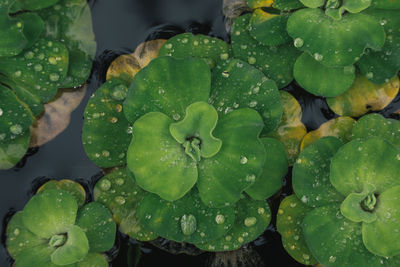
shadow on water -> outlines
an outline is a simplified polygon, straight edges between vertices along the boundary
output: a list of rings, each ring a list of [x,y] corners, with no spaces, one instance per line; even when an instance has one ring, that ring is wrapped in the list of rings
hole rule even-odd
[[[55,139],[39,148],[31,148],[25,157],[12,169],[0,172],[0,215],[2,219],[1,228],[0,266],[12,266],[12,261],[5,248],[5,228],[12,215],[17,211],[21,210],[29,199],[43,183],[51,179],[72,179],[81,183],[87,191],[87,201],[92,200],[93,196],[92,190],[95,184],[103,175],[100,169],[89,160],[84,152],[81,140],[81,132],[83,121],[83,111],[91,94],[105,81],[105,74],[110,63],[120,55],[133,52],[141,42],[160,38],[167,39],[179,33],[188,32],[206,34],[229,41],[229,36],[225,30],[224,18],[221,10],[222,0],[147,0],[88,0],[92,12],[94,28],[98,45],[98,50],[84,100],[71,116],[71,122],[67,129]],[[158,266],[161,261],[176,266],[209,266],[212,253],[203,253],[197,256],[192,256],[181,254],[175,255],[167,252],[148,243],[141,244],[125,235],[119,233],[114,248],[107,254],[114,267],[136,267],[138,255],[142,254],[138,267]],[[275,228],[276,216],[272,216],[272,223],[265,233],[251,244],[266,266],[302,266],[290,258],[282,247],[280,237]],[[303,121],[309,130],[314,130],[322,123],[336,116],[329,108],[323,98],[319,98],[305,92],[293,82],[286,90],[294,95],[303,108]],[[287,195],[292,194],[290,171],[285,180],[283,189],[270,200],[272,214],[276,214],[281,200]],[[393,112],[400,109],[400,95],[381,113],[387,117],[399,119],[400,115],[394,115]]]

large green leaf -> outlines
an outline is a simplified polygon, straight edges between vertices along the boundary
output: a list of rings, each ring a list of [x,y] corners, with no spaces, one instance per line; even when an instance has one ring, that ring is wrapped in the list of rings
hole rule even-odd
[[[372,6],[373,6],[380,9],[400,9],[400,2],[397,0],[372,0]]]
[[[297,261],[303,264],[308,265],[313,265],[317,263],[317,262],[308,248],[305,242],[305,240],[301,226],[302,221],[307,213],[313,209],[304,204],[294,195],[291,195],[284,198],[279,207],[277,218],[277,231],[281,234],[283,246],[288,253],[292,257]]]
[[[201,160],[198,167],[199,174],[197,186],[199,190],[202,201],[210,206],[217,207],[231,205],[239,200],[243,191],[252,184],[261,173],[265,160],[265,149],[259,139],[259,135],[264,125],[261,118],[257,112],[249,108],[245,108],[230,112],[225,116],[220,119],[214,132],[214,136],[222,140],[222,146],[219,152],[214,157]]]
[[[381,10],[371,9],[364,12],[380,21],[384,28],[387,36],[385,44],[379,52],[371,51],[362,57],[358,64],[357,64],[363,74],[367,76],[372,81],[379,84],[383,83],[397,74],[400,69],[400,46],[398,45],[400,42],[400,21],[399,10]],[[399,1],[397,1],[398,6],[400,7]]]
[[[277,83],[279,89],[288,85],[293,79],[293,66],[300,52],[291,44],[284,44],[280,46],[271,46],[269,47],[261,44],[252,37],[249,32],[249,22],[252,14],[246,14],[236,19],[232,27],[231,34],[233,52],[235,57],[244,61],[245,61],[259,69],[269,78],[273,80]]]
[[[312,94],[319,96],[332,97],[340,95],[348,89],[353,83],[355,76],[355,68],[353,65],[342,67],[327,67],[305,52],[297,60],[294,66],[294,76],[299,85]]]
[[[95,185],[94,192],[94,199],[106,206],[112,212],[114,221],[119,225],[119,231],[135,239],[143,241],[147,241],[155,239],[157,235],[145,227],[139,220],[137,210],[139,204],[147,193],[147,192],[141,189],[135,182],[133,178],[133,174],[128,175],[129,171],[125,169],[117,170],[105,176]]]
[[[244,191],[252,198],[258,200],[264,200],[270,197],[276,193],[283,185],[283,178],[288,171],[288,163],[285,149],[282,143],[276,139],[270,138],[261,138],[261,141],[265,149],[266,153],[266,158],[261,175],[257,177],[254,183],[248,188]]]
[[[341,193],[346,196],[351,193],[358,192],[362,192],[366,184],[374,185],[375,189],[373,193],[380,194],[392,187],[400,184],[400,158],[399,151],[382,139],[375,137],[362,140],[356,139],[342,146],[335,155],[332,160],[330,168],[330,180],[334,187]]]
[[[233,226],[224,236],[208,242],[194,244],[202,250],[211,251],[229,251],[238,249],[243,245],[256,239],[265,231],[271,220],[271,214],[269,206],[267,202],[254,200],[248,197],[245,197],[238,201],[235,207],[236,215]]]
[[[116,233],[116,225],[112,218],[110,211],[101,204],[97,202],[91,202],[83,207],[79,210],[76,223],[84,231],[89,243],[89,252],[104,252],[112,248],[114,244]]]
[[[15,0],[3,0],[0,4],[0,33],[2,37],[0,40],[0,57],[9,56],[14,56],[19,54],[25,47],[28,43],[27,39],[23,33],[23,29],[24,25],[22,19],[16,19],[10,18],[8,14],[10,6],[14,3]]]
[[[45,190],[45,191],[32,197],[25,207],[24,207],[22,215],[24,224],[26,228],[40,238],[49,238],[54,235],[65,233],[74,225],[78,208],[77,200],[68,192],[61,190]]]
[[[30,125],[34,122],[34,118],[26,104],[19,100],[13,91],[0,84],[0,144],[8,143],[15,138],[23,137],[26,132],[29,132]]]
[[[314,207],[318,207],[343,200],[343,196],[337,192],[330,182],[329,178],[330,174],[330,165],[332,158],[343,144],[340,140],[334,137],[326,137],[317,141],[309,146],[301,152],[293,168],[293,181],[292,179],[293,189],[299,199],[308,206]]]
[[[82,185],[77,182],[71,180],[65,179],[62,180],[51,180],[42,185],[37,191],[37,193],[39,193],[45,190],[52,190],[57,189],[66,191],[75,197],[76,200],[80,208],[81,207],[83,206],[86,200],[86,192]]]
[[[343,217],[340,212],[339,205],[331,205],[317,208],[307,214],[304,219],[302,226],[307,245],[319,263],[328,267],[380,266],[387,266],[396,267],[396,259],[388,259],[374,255],[366,249],[363,243],[361,231],[361,223],[355,223]],[[397,259],[397,264],[399,263]]]
[[[207,103],[210,93],[211,75],[208,65],[201,59],[192,58],[182,59],[176,59],[172,57],[160,57],[151,61],[149,65],[141,70],[135,77],[132,84],[129,89],[127,98],[124,103],[124,112],[127,119],[132,123],[140,117],[145,114],[152,111],[159,111],[176,120],[183,118],[187,106],[195,102],[203,101]]]
[[[133,137],[127,153],[127,161],[129,169],[135,174],[138,185],[147,191],[157,194],[166,200],[173,201],[183,197],[193,187],[196,182],[198,177],[196,161],[187,155],[181,144],[177,142],[171,134],[169,128],[174,121],[162,113],[158,112],[150,112],[135,121],[133,128]]]
[[[45,243],[37,246],[31,249],[24,250],[16,259],[16,266],[21,267],[29,267],[33,266],[48,267],[57,267],[57,265],[53,264],[51,261],[51,254],[54,252],[55,248],[49,246]],[[69,265],[65,267],[72,267],[74,266]]]
[[[212,72],[212,84],[210,100],[209,102],[215,106],[218,112],[220,117],[236,109],[246,107],[252,108],[259,112],[263,119],[265,124],[265,130],[269,132],[275,129],[281,120],[283,110],[280,97],[279,92],[274,81],[270,80],[259,70],[241,60],[236,59],[231,59],[216,66]]]
[[[191,33],[184,33],[175,36],[169,39],[161,48],[159,52],[159,56],[171,56],[182,59],[190,57],[204,58],[211,68],[212,68],[221,61],[225,61],[231,57],[231,51],[230,47],[227,43],[220,39],[200,34],[194,35]]]
[[[131,138],[132,129],[130,124],[125,117],[123,112],[123,102],[127,94],[128,88],[122,80],[114,78],[105,83],[97,90],[89,101],[86,107],[82,135],[82,140],[85,151],[89,158],[97,165],[104,168],[124,165],[126,161],[126,154]]]
[[[74,87],[79,86],[85,83],[90,74],[93,60],[96,52],[96,45],[94,33],[92,27],[92,22],[90,9],[86,0],[61,0],[58,4],[41,11],[40,14],[45,22],[45,29],[44,36],[62,41],[67,47],[70,53],[68,74],[62,86],[64,88]]]
[[[370,48],[376,50],[380,49],[384,45],[385,39],[385,33],[383,28],[377,19],[361,13],[355,14],[345,14],[341,20],[334,20],[324,14],[321,9],[314,9],[308,8],[297,11],[290,16],[287,25],[287,29],[290,36],[302,44],[297,46],[300,50],[308,52],[318,61],[327,66],[348,66],[358,61],[363,54],[365,48]]]
[[[235,218],[235,213],[233,207],[213,208],[207,207],[201,200],[196,189],[194,189],[185,196],[177,201],[171,202],[164,200],[153,194],[149,194],[141,201],[137,212],[142,224],[161,236],[179,242],[185,241],[192,243],[203,243],[220,237],[226,233],[233,225]]]
[[[109,264],[107,260],[105,255],[96,253],[89,253],[83,260],[77,263],[76,262],[76,267],[109,267]]]

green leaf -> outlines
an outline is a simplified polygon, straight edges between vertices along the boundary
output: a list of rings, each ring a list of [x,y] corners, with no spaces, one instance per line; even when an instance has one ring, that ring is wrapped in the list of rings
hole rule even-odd
[[[101,204],[97,202],[91,202],[83,207],[79,212],[77,218],[76,225],[80,227],[85,233],[89,243],[89,252],[104,252],[112,248],[114,244],[116,233],[116,225],[112,218],[110,211]]]
[[[233,227],[223,236],[217,239],[203,243],[194,243],[199,248],[208,251],[230,251],[238,249],[243,245],[256,239],[265,231],[271,220],[271,214],[269,206],[267,202],[254,200],[248,197],[245,197],[238,201],[235,207],[236,215]]]
[[[361,224],[353,222],[343,217],[340,212],[338,204],[316,208],[307,214],[304,219],[302,226],[307,245],[319,263],[325,266],[332,267],[376,266],[397,266],[394,264],[390,264],[391,259],[387,259],[375,255],[369,252],[364,246],[361,233]]]
[[[205,158],[209,158],[215,155],[220,149],[222,144],[221,140],[213,136],[213,130],[215,129],[218,119],[218,114],[214,107],[204,102],[197,102],[187,106],[185,118],[178,122],[170,124],[169,129],[171,134],[177,142],[183,145],[187,142],[193,142],[197,141],[201,157]],[[192,158],[195,160],[200,161],[200,154],[198,159]]]
[[[334,97],[343,93],[352,85],[355,78],[355,68],[353,65],[342,67],[327,67],[318,61],[307,53],[303,53],[297,60],[294,66],[294,76],[299,85],[309,92],[317,96]]]
[[[105,256],[101,254],[95,253],[90,253],[83,259],[85,260],[76,263],[76,267],[109,267],[109,264]]]
[[[219,152],[214,157],[200,161],[198,169],[199,175],[197,186],[199,190],[202,201],[207,205],[214,207],[221,207],[233,204],[239,200],[243,191],[252,184],[261,173],[265,160],[266,154],[263,146],[259,139],[259,135],[264,125],[261,118],[257,112],[251,109],[245,108],[231,112],[220,119],[214,132],[214,136],[222,140],[222,146]]]
[[[323,6],[325,4],[325,0],[299,0],[301,3],[307,7],[312,8],[317,8]]]
[[[262,136],[275,138],[282,142],[285,148],[289,165],[293,165],[297,157],[300,152],[300,145],[301,141],[307,132],[305,125],[301,122],[302,114],[302,110],[300,105],[294,97],[289,93],[285,91],[281,90],[280,93],[283,106],[283,113],[281,122],[275,130],[269,133],[263,132]]]
[[[55,267],[58,265],[53,264],[51,261],[51,254],[56,250],[52,247],[48,246],[48,244],[41,244],[31,249],[25,250],[16,258],[16,266],[21,267],[29,267],[33,266],[48,267]],[[74,267],[70,265],[69,265],[66,267]]]
[[[235,58],[237,58],[247,62],[260,70],[269,78],[273,80],[277,83],[278,88],[282,88],[288,85],[293,79],[293,66],[300,52],[291,44],[286,44],[279,46],[274,46],[268,47],[255,40],[250,34],[249,29],[249,25],[251,14],[246,14],[236,19],[232,27],[231,33],[232,47]]]
[[[11,80],[19,86],[18,90],[24,90],[31,94],[38,96],[43,104],[53,99],[57,92],[59,86],[66,76],[68,68],[68,59],[69,57],[67,48],[61,43],[45,39],[39,39],[32,47],[15,57],[5,57],[0,60],[0,72],[7,76]]]
[[[41,34],[44,29],[44,23],[40,16],[39,15],[35,13],[27,12],[28,13],[23,13],[15,17],[22,21],[24,25],[23,31],[24,35],[27,39],[28,42],[24,49],[26,49],[30,48],[39,38]]]
[[[68,229],[67,234],[67,239],[64,245],[57,248],[51,256],[51,260],[53,264],[60,265],[66,265],[75,263],[84,259],[88,252],[89,248],[89,243],[84,231],[78,226],[74,225]]]
[[[207,102],[210,92],[211,76],[209,68],[205,62],[201,59],[191,58],[183,59],[176,59],[172,57],[160,57],[151,61],[149,65],[141,70],[135,77],[131,86],[129,89],[127,98],[124,103],[124,112],[127,119],[132,123],[140,117],[145,114],[152,111],[159,111],[176,120],[184,116],[187,106],[195,102],[203,101]]]
[[[353,138],[357,138],[366,139],[372,137],[378,137],[390,143],[394,147],[398,150],[400,150],[400,121],[393,119],[386,119],[381,115],[376,113],[372,113],[362,117],[358,120],[353,129]]]
[[[90,74],[93,60],[96,52],[96,45],[94,33],[92,27],[92,19],[90,9],[86,0],[61,0],[58,4],[51,7],[40,12],[41,17],[45,20],[45,29],[44,36],[62,41],[67,47],[70,53],[69,62],[68,74],[62,85],[63,88],[77,87],[86,82]]]
[[[184,59],[190,57],[201,58],[205,59],[211,69],[217,64],[226,60],[231,57],[231,51],[230,47],[227,43],[220,39],[200,34],[194,35],[191,33],[182,33],[184,34],[179,34],[167,40],[167,41],[161,48],[159,52],[159,56],[172,56],[176,58]]]
[[[354,126],[356,122],[355,120],[349,117],[337,117],[339,118],[332,119],[324,123],[316,130],[308,132],[304,137],[301,144],[301,150],[302,150],[323,137],[330,136],[336,137],[344,143],[349,142],[352,138],[352,131]]]
[[[272,7],[286,12],[291,10],[298,9],[304,7],[304,5],[298,0],[275,0],[272,6]]]
[[[342,146],[335,155],[332,160],[330,168],[330,180],[334,187],[341,193],[346,196],[351,193],[356,192],[362,192],[366,184],[374,185],[376,189],[373,193],[380,194],[392,187],[400,184],[400,163],[399,165],[400,156],[399,151],[391,146],[390,144],[377,137],[372,137],[364,140],[356,139]]]
[[[343,201],[343,196],[339,194],[329,181],[330,169],[331,160],[339,149],[343,144],[340,140],[334,137],[324,137],[309,146],[301,152],[293,168],[292,179],[293,189],[299,199],[305,204],[312,207],[320,207],[335,202]]]
[[[304,238],[303,231],[301,227],[301,223],[308,212],[313,209],[303,204],[295,195],[291,195],[284,198],[279,207],[277,218],[277,231],[281,234],[283,246],[288,253],[292,257],[297,261],[303,264],[308,265],[313,265],[317,263],[311,252],[308,248]]]
[[[284,146],[281,142],[275,139],[271,138],[261,138],[261,141],[265,149],[266,153],[266,158],[261,175],[257,177],[254,183],[248,188],[244,191],[252,198],[258,200],[264,200],[270,197],[276,193],[283,185],[283,178],[288,171],[288,163]]]
[[[164,199],[171,201],[177,200],[185,195],[193,187],[197,180],[198,176],[196,162],[186,154],[182,146],[171,135],[169,128],[173,120],[162,113],[158,112],[150,112],[138,119],[133,126],[133,137],[127,153],[127,163],[129,168],[135,175],[137,184],[147,191],[157,194]]]
[[[26,131],[23,135],[16,138],[12,140],[5,142],[0,142],[0,168],[1,170],[5,169],[9,169],[16,165],[24,156],[29,148],[30,140],[30,131]]]
[[[16,19],[10,18],[8,14],[10,6],[13,4],[14,0],[3,0],[0,4],[0,33],[2,37],[0,40],[0,57],[13,56],[18,55],[24,49],[28,42],[26,38],[23,33],[24,24],[20,19]]]
[[[53,5],[60,1],[61,0],[18,0],[22,9],[29,10],[39,10]]]
[[[347,11],[351,13],[358,13],[368,8],[371,4],[372,0],[343,0],[342,7],[341,5],[340,10],[343,14],[344,11]]]
[[[45,190],[62,190],[66,191],[75,197],[76,200],[79,206],[79,207],[83,206],[86,200],[86,194],[85,190],[82,186],[82,185],[77,182],[71,180],[65,179],[57,181],[58,180],[51,180],[42,185],[37,191],[37,193],[39,193]]]
[[[263,7],[270,7],[274,2],[274,0],[246,0],[248,6],[253,9]]]
[[[289,16],[285,14],[281,15],[269,13],[260,8],[254,11],[250,20],[249,28],[249,32],[252,37],[264,45],[269,46],[275,46],[279,45],[284,44],[290,41],[290,38],[286,30],[286,26]]]
[[[358,117],[370,111],[378,111],[384,109],[396,96],[399,90],[400,86],[399,78],[396,76],[386,83],[379,85],[373,83],[365,77],[361,75],[357,75],[352,86],[344,93],[334,98],[327,98],[327,102],[330,108],[336,113],[343,116],[347,116]]]
[[[392,257],[400,254],[400,245],[398,241],[400,237],[400,228],[399,224],[400,212],[400,197],[399,199],[400,191],[400,186],[395,186],[385,191],[377,197],[377,204],[373,214],[378,218],[376,220],[370,223],[363,223],[362,230],[364,244],[369,251],[377,255],[385,257]]]
[[[376,8],[383,9],[390,9],[388,10],[395,9],[400,9],[400,2],[397,0],[372,0],[372,6]]]
[[[13,92],[0,84],[0,144],[8,143],[16,138],[24,137],[25,133],[29,133],[29,129],[30,125],[35,121],[28,107],[21,101],[17,97]],[[20,143],[23,140],[19,140]]]
[[[39,237],[44,238],[50,238],[51,236],[67,232],[75,222],[78,206],[76,199],[68,192],[61,190],[47,190],[32,197],[23,210],[23,221],[25,226],[30,231]]]
[[[203,204],[196,190],[193,190],[182,198],[173,202],[166,201],[153,194],[146,195],[139,205],[138,214],[141,222],[147,227],[163,237],[172,240],[179,242],[202,243],[218,238],[225,234],[233,225],[235,218],[234,210],[232,207],[214,208],[210,208]]]
[[[370,9],[364,12],[380,21],[384,28],[387,36],[385,44],[380,51],[366,51],[366,53],[357,64],[363,74],[367,76],[372,82],[380,84],[386,82],[398,73],[400,69],[400,48],[398,45],[400,41],[400,19],[398,10],[382,10]],[[400,9],[400,4],[397,5]]]
[[[385,33],[383,28],[377,19],[361,13],[355,14],[345,14],[341,20],[333,20],[324,14],[322,10],[309,8],[297,11],[291,15],[288,21],[287,26],[288,33],[293,39],[301,40],[301,46],[296,46],[300,49],[309,53],[318,61],[327,66],[349,66],[359,60],[366,48],[370,48],[377,50],[383,46],[385,41]]]
[[[116,170],[105,176],[95,185],[94,192],[94,199],[106,206],[112,212],[114,221],[119,225],[119,231],[135,239],[142,241],[149,241],[154,239],[158,236],[148,229],[142,224],[140,223],[137,212],[137,207],[147,193],[147,192],[141,189],[135,182],[133,178],[134,176],[125,169]]]
[[[29,250],[35,247],[43,244],[47,244],[47,239],[42,239],[38,237],[27,229],[24,224],[21,210],[14,215],[8,223],[6,231],[7,240],[6,241],[6,246],[8,251],[12,258],[17,259],[22,252]]]
[[[89,158],[97,165],[104,168],[124,165],[126,161],[126,152],[130,143],[132,130],[131,125],[125,117],[123,112],[123,102],[127,94],[128,88],[122,80],[114,78],[106,82],[97,90],[89,101],[86,107],[82,135],[82,140],[85,151]]]
[[[275,129],[281,120],[283,110],[280,97],[279,92],[274,81],[268,79],[261,71],[242,61],[237,59],[231,59],[216,66],[212,72],[212,85],[211,94],[209,102],[216,107],[220,117],[238,108],[247,107],[251,108],[259,112],[263,119],[267,131],[271,131]]]

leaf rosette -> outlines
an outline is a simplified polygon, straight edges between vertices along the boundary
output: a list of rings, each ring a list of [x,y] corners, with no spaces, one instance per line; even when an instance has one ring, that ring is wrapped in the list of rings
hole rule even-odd
[[[335,137],[324,137],[309,145],[302,151],[293,168],[293,187],[295,194],[282,205],[282,212],[278,212],[278,221],[286,226],[280,230],[283,237],[284,246],[295,259],[302,262],[301,253],[312,254],[318,262],[326,266],[398,266],[400,262],[400,246],[398,240],[399,236],[400,218],[399,200],[400,180],[399,122],[391,119],[386,119],[377,114],[371,114],[363,117],[354,124],[352,131],[352,140],[345,144]],[[297,234],[296,242],[285,232],[291,227],[296,228]],[[288,204],[296,206],[300,204],[301,213],[287,208]],[[292,216],[297,221],[287,223],[283,214],[288,217]]]
[[[92,266],[107,267],[108,263],[105,256],[101,253],[108,251],[114,244],[116,233],[116,225],[109,210],[97,201],[85,205],[84,200],[86,196],[84,189],[77,183],[67,180],[50,181],[41,187],[36,195],[31,198],[22,211],[16,212],[8,224],[6,232],[7,237],[6,244],[9,253],[16,261],[17,266]]]
[[[151,60],[149,64],[135,73],[131,84],[126,83],[129,79],[110,78],[91,98],[86,109],[83,133],[83,143],[89,157],[101,167],[127,166],[107,175],[96,184],[95,198],[110,208],[121,231],[139,240],[148,241],[160,236],[174,241],[191,243],[203,249],[214,251],[235,249],[259,236],[268,226],[270,219],[270,211],[265,199],[273,195],[282,185],[282,177],[287,173],[288,165],[284,147],[277,139],[259,137],[263,129],[269,132],[275,129],[281,120],[283,110],[279,93],[275,82],[269,79],[260,71],[242,60],[230,58],[230,51],[222,40],[201,35],[181,34],[165,42],[160,49],[159,56]],[[236,238],[237,242],[234,246],[229,245],[225,238]],[[236,211],[242,209],[239,219]],[[242,222],[247,218],[247,226]]]

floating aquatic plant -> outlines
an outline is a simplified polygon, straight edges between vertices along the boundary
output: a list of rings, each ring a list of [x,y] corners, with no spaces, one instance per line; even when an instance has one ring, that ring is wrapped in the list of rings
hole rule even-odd
[[[380,84],[388,81],[396,75],[400,69],[399,50],[400,27],[398,15],[400,5],[395,1],[343,1],[333,0],[309,1],[305,0],[279,1],[259,1],[247,0],[248,7],[254,12],[238,17],[232,26],[231,35],[234,56],[248,62],[261,70],[270,78],[276,80],[279,87],[283,87],[290,83],[294,78],[303,88],[311,93],[319,96],[334,97],[343,93],[352,85],[357,73],[364,76],[375,83]]]
[[[112,248],[114,244],[116,232],[116,225],[109,210],[96,201],[85,205],[86,196],[85,191],[78,183],[67,180],[60,181],[50,181],[43,185],[22,210],[13,215],[7,227],[6,233],[7,237],[6,242],[7,250],[16,261],[16,266],[22,267],[27,266],[73,266],[80,267],[89,266],[104,267],[109,266],[106,257],[102,253]]]
[[[15,165],[25,153],[29,145],[30,133],[29,128],[35,120],[43,111],[43,104],[52,100],[56,95],[58,88],[78,87],[86,81],[90,73],[92,61],[96,48],[92,28],[90,10],[86,1],[82,0],[23,1],[5,0],[0,2],[0,32],[3,37],[0,43],[0,119],[0,169],[8,169]]]
[[[278,214],[278,229],[282,235],[284,246],[290,255],[298,261],[307,264],[318,262],[325,266],[398,266],[400,262],[400,247],[399,238],[400,224],[399,220],[400,166],[399,140],[400,136],[400,123],[396,120],[383,118],[380,114],[371,114],[363,117],[355,123],[352,132],[352,140],[345,144],[335,137],[325,137],[316,141],[308,146],[302,151],[293,168],[293,187],[295,194],[286,198],[281,204]]]
[[[265,200],[274,194],[282,185],[282,177],[286,174],[288,166],[284,147],[278,140],[271,138],[260,138],[261,131],[272,132],[281,121],[283,110],[279,93],[275,82],[267,78],[263,73],[246,62],[232,58],[229,46],[222,40],[202,35],[180,34],[166,41],[158,52],[148,51],[153,59],[132,73],[134,62],[123,60],[122,64],[112,63],[109,79],[91,98],[85,111],[85,118],[82,138],[87,155],[99,166],[104,168],[119,167],[101,179],[95,186],[95,199],[108,207],[112,212],[121,232],[125,233],[138,240],[148,241],[160,236],[174,241],[191,243],[202,249],[212,251],[225,251],[234,250],[257,238],[268,226],[271,218],[269,206]],[[128,75],[134,75],[132,83]]]

